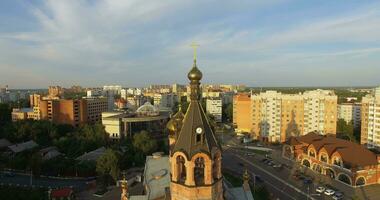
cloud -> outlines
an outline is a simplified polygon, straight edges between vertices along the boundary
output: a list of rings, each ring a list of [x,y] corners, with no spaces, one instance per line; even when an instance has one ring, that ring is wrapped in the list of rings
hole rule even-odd
[[[10,66],[14,69],[8,77],[15,77],[11,80],[0,74],[0,79],[19,87],[45,87],[53,82],[66,86],[76,83],[86,86],[98,86],[105,84],[117,83],[127,86],[142,86],[152,83],[160,83],[185,82],[185,74],[191,65],[192,53],[189,44],[194,41],[200,44],[199,62],[209,82],[245,83],[250,85],[287,83],[304,85],[304,79],[288,81],[299,78],[302,73],[310,75],[310,68],[317,68],[316,63],[331,67],[335,71],[340,70],[348,57],[355,61],[349,64],[353,70],[367,65],[369,69],[380,71],[372,66],[379,63],[379,59],[373,58],[379,53],[380,15],[378,4],[363,7],[355,11],[307,20],[293,19],[285,25],[276,23],[263,25],[260,20],[268,18],[284,5],[295,3],[287,1],[242,1],[238,4],[230,1],[179,1],[103,0],[85,1],[69,0],[65,1],[43,0],[38,3],[25,5],[32,17],[24,21],[34,20],[37,25],[32,29],[27,29],[16,32],[0,32],[0,54],[4,56],[0,60],[0,67],[2,71]],[[26,85],[16,81],[21,70],[34,78]],[[345,80],[338,78],[327,83],[335,85],[346,84]],[[363,78],[367,80],[364,84],[376,82],[372,77],[362,72]],[[269,76],[279,70],[287,77],[278,76],[275,81]],[[278,18],[274,17],[270,21],[277,22]],[[172,74],[184,74],[174,78]],[[322,76],[316,76],[315,81]],[[309,7],[303,9],[314,9]]]

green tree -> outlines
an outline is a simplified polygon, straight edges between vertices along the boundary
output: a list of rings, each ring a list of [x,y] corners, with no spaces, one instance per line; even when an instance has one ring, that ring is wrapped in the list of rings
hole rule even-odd
[[[133,146],[137,149],[141,151],[146,155],[155,151],[157,147],[157,141],[153,139],[147,131],[141,131],[141,132],[134,135],[133,142]]]
[[[11,121],[11,106],[10,108],[9,104],[0,103],[0,127],[6,123]]]
[[[223,119],[223,120],[227,122],[231,122],[233,118],[233,104],[231,103],[227,104],[224,104],[222,109]]]
[[[343,119],[339,119],[337,123],[337,137],[348,140],[355,142],[357,141],[355,136],[354,133],[354,128],[353,121],[348,122],[348,123]]]
[[[96,163],[96,171],[101,175],[106,176],[110,176],[112,177],[114,181],[116,181],[119,175],[120,171],[118,163],[119,161],[119,154],[111,149],[107,149],[103,155],[99,157]]]

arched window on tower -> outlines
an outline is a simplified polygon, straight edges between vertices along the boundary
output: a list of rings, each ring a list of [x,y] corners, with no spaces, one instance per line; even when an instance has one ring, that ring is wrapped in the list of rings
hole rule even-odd
[[[205,171],[204,173],[205,163],[204,158],[200,157],[196,159],[195,159],[194,176],[195,183],[197,186],[206,184],[205,183]]]
[[[186,174],[185,159],[183,156],[178,156],[176,159],[177,168],[178,178],[178,182],[181,183],[185,183],[186,178]]]

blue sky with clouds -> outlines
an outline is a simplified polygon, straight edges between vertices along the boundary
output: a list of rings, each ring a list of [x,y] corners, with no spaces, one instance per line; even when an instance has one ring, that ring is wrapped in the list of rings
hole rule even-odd
[[[212,83],[246,84],[250,86],[353,86],[380,85],[380,1],[352,0],[321,1],[313,0],[244,0],[240,1],[206,0],[183,1],[173,0],[158,1],[138,0],[30,0],[1,0],[0,5],[0,85],[8,84],[12,88],[44,88],[50,85],[58,85],[69,86],[75,84],[86,86],[99,86],[107,84],[120,84],[124,86],[142,86],[158,83],[187,83],[186,74],[192,64],[192,50],[189,45],[195,41],[200,45],[198,52],[198,64],[204,75],[203,82]]]

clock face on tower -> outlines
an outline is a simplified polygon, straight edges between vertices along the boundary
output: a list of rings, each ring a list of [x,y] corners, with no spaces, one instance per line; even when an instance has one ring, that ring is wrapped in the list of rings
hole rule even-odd
[[[203,130],[201,127],[198,127],[196,130],[197,135],[198,134],[201,134]]]

